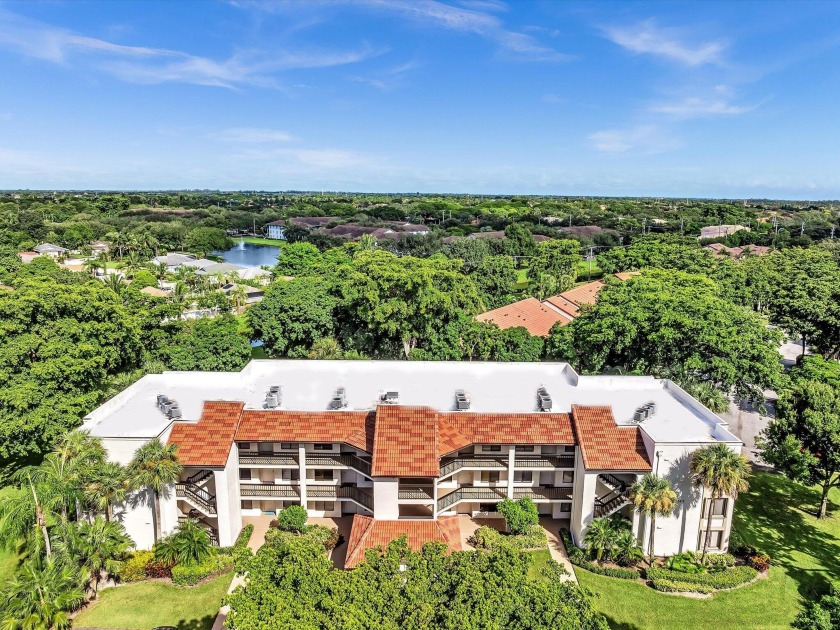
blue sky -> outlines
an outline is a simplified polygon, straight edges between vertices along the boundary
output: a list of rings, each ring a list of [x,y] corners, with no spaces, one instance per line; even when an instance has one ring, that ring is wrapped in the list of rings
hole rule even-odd
[[[181,188],[682,196],[840,199],[840,2],[599,2],[468,0],[298,0],[29,2],[0,2],[0,188]]]

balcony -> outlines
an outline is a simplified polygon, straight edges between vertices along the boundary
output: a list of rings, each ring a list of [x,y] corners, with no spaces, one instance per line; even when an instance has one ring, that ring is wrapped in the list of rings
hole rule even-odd
[[[415,486],[401,485],[399,486],[398,499],[414,500],[420,500],[431,501],[434,497],[434,486]]]
[[[298,466],[298,456],[285,453],[256,453],[239,452],[239,464],[243,466],[277,466],[294,467]]]
[[[367,477],[371,477],[371,462],[351,453],[343,453],[341,454],[307,454],[305,460],[307,467],[344,467],[353,468]]]
[[[461,469],[467,468],[478,469],[506,469],[508,465],[507,458],[480,456],[475,456],[467,455],[448,460],[443,462],[440,468],[440,478],[445,477]]]
[[[487,502],[499,502],[506,498],[506,493],[503,489],[496,488],[463,487],[438,499],[438,510],[443,511],[462,501]]]
[[[555,456],[549,455],[524,455],[516,454],[514,464],[514,469],[550,469],[563,468],[572,469],[575,467],[574,460],[574,456],[570,455]]]
[[[300,490],[298,485],[284,485],[267,483],[265,484],[240,484],[240,497],[265,497],[287,499],[300,499]]]
[[[529,487],[527,488],[514,488],[514,499],[518,499],[526,497],[536,501],[540,500],[557,501],[570,501],[572,498],[572,487]]]
[[[307,499],[324,500],[350,499],[372,511],[373,507],[373,500],[372,496],[355,486],[317,486],[307,485]]]

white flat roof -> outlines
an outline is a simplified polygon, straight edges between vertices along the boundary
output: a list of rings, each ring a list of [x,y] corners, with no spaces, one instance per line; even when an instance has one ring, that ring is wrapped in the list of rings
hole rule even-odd
[[[726,430],[726,424],[670,381],[641,376],[580,376],[566,363],[417,362],[407,361],[355,361],[253,360],[240,372],[170,372],[146,376],[88,415],[83,426],[99,437],[148,438],[162,434],[171,421],[156,408],[156,396],[162,394],[178,402],[185,420],[198,420],[204,402],[210,400],[242,401],[249,409],[262,409],[266,391],[275,384],[282,387],[282,409],[301,411],[326,411],[337,388],[345,387],[348,410],[371,410],[384,392],[399,392],[399,404],[424,406],[443,411],[455,410],[455,390],[464,390],[471,401],[470,412],[537,412],[537,388],[545,387],[553,400],[553,411],[569,412],[572,405],[609,405],[618,424],[632,424],[635,409],[650,402],[656,403],[656,413],[639,425],[656,442],[682,442],[741,441]]]

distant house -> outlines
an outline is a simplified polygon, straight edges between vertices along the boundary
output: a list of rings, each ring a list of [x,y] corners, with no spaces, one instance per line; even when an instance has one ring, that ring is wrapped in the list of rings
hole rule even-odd
[[[141,288],[139,292],[149,296],[163,298],[170,297],[171,293],[167,291],[160,289],[156,287],[147,286],[142,289]]]
[[[33,250],[40,255],[47,255],[54,258],[64,255],[69,251],[67,249],[50,243],[43,243],[34,247]]]
[[[107,242],[103,241],[93,241],[88,245],[90,245],[93,255],[98,255],[103,253],[107,253],[110,249],[111,244]]]
[[[169,254],[153,257],[152,262],[156,264],[165,263],[169,271],[173,271],[184,264],[195,261],[195,256],[189,254],[177,253],[169,253]]]
[[[706,246],[705,248],[713,253],[714,256],[721,258],[741,259],[747,256],[762,256],[767,254],[771,251],[769,247],[754,245],[747,245],[743,247],[728,247],[720,243],[713,243]]]
[[[720,225],[716,226],[708,226],[701,228],[699,239],[706,239],[721,238],[739,231],[750,231],[750,228],[742,225]]]
[[[504,231],[498,230],[500,231],[488,231],[476,232],[466,236],[449,236],[442,239],[443,244],[448,244],[465,238],[472,239],[505,240],[506,236]],[[539,243],[551,240],[548,236],[536,234],[538,235],[533,235],[535,242]]]
[[[264,294],[264,290],[250,286],[231,283],[229,283],[222,286],[219,290],[228,296],[236,292],[239,288],[243,289],[246,297],[245,302],[246,305],[254,304],[262,301]]]
[[[324,227],[338,219],[335,217],[293,217],[286,219],[271,222],[266,225],[266,233],[269,238],[285,240],[285,228],[288,226],[300,227],[311,231],[320,228]]]
[[[18,252],[18,255],[23,263],[28,263],[38,256],[39,256],[38,252],[32,251],[25,251],[23,252]]]

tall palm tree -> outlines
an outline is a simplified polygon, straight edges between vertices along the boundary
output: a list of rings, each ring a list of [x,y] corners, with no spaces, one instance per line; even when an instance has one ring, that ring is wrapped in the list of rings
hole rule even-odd
[[[94,258],[90,258],[84,262],[84,266],[85,270],[93,277],[96,277],[98,270],[103,268],[102,262]]]
[[[0,497],[0,543],[6,550],[13,550],[21,541],[29,548],[40,549],[40,539],[47,557],[52,556],[52,544],[47,522],[48,516],[52,514],[49,504],[45,503],[41,497],[40,490],[32,478],[30,469],[25,469],[16,474],[17,480],[21,483],[20,487],[12,492]]]
[[[121,277],[117,274],[109,274],[106,278],[105,283],[111,290],[119,296],[122,292],[125,286]]]
[[[168,273],[168,265],[164,262],[157,263],[150,263],[147,265],[149,269],[152,273],[159,281],[165,279]]]
[[[129,236],[123,232],[119,232],[112,235],[111,242],[112,246],[117,248],[118,254],[120,259],[122,259],[125,250],[129,244],[130,240]]]
[[[91,522],[67,523],[61,549],[71,559],[90,575],[93,588],[93,599],[97,597],[99,583],[104,574],[118,574],[123,556],[134,545],[121,523],[107,521],[101,517],[97,517]]]
[[[247,293],[244,287],[240,285],[236,285],[230,293],[229,297],[234,308],[239,309],[245,305],[247,301]]]
[[[85,489],[85,494],[88,501],[97,511],[104,512],[106,521],[111,521],[113,517],[113,503],[124,501],[128,493],[128,484],[127,471],[117,462],[104,462],[93,468],[90,475],[89,480]]]
[[[630,490],[630,500],[634,505],[637,513],[644,514],[648,517],[650,530],[649,537],[649,563],[652,567],[654,556],[655,522],[657,516],[669,516],[674,510],[676,498],[676,493],[671,489],[670,482],[666,479],[659,477],[655,474],[649,473],[633,484]]]
[[[84,468],[81,464],[83,460],[66,456],[57,452],[53,452],[46,455],[42,463],[37,467],[32,468],[29,474],[31,481],[37,489],[44,502],[49,504],[59,511],[65,521],[68,517],[69,511],[84,499],[83,488],[83,476]]]
[[[176,452],[177,446],[173,444],[164,445],[159,438],[155,438],[138,449],[128,468],[131,486],[136,489],[148,488],[152,491],[153,499],[155,543],[161,536],[161,519],[160,496],[166,486],[179,480],[183,467],[178,460]]]
[[[605,552],[608,553],[612,548],[616,535],[615,529],[609,519],[605,518],[596,518],[590,524],[584,536],[584,543],[590,551],[590,555],[593,551],[596,558],[600,563]]]
[[[69,564],[52,558],[43,559],[38,557],[26,563],[15,575],[3,592],[5,597],[0,614],[0,626],[5,630],[33,630],[37,629],[64,630],[71,628],[70,613],[80,607],[86,601],[82,586],[88,577]]]
[[[749,486],[747,479],[750,473],[750,466],[745,456],[735,452],[726,445],[721,443],[717,443],[697,450],[692,453],[690,468],[695,483],[704,487],[704,494],[708,494],[710,500],[707,517],[706,530],[701,561],[704,561],[711,538],[711,529],[714,501],[718,498],[730,497],[734,500],[739,492],[745,491]]]

